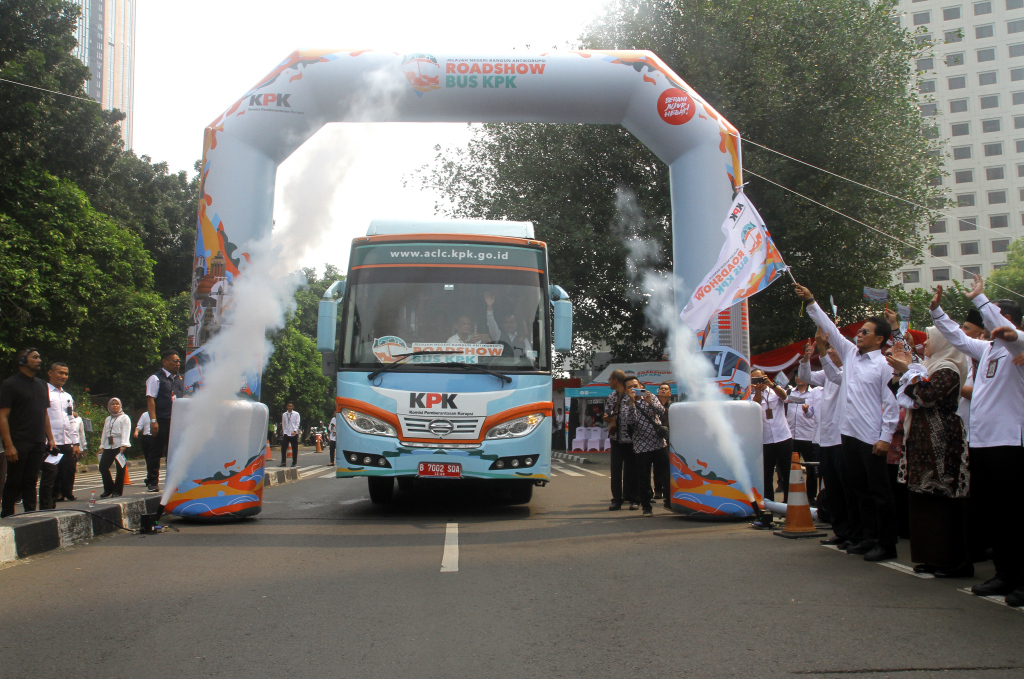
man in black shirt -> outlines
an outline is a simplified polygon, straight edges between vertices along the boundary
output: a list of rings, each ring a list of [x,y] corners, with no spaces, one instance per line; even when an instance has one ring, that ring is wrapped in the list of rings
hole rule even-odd
[[[47,412],[49,405],[49,395],[46,383],[36,376],[43,362],[37,349],[29,348],[17,352],[18,372],[0,384],[0,428],[8,470],[3,492],[0,518],[15,514],[15,500],[20,492],[25,511],[34,511],[36,507],[36,487],[41,467],[48,450],[55,446]]]
[[[147,474],[146,484],[148,492],[159,492],[159,480],[160,458],[167,457],[173,403],[175,399],[184,397],[184,385],[182,377],[178,373],[180,358],[176,351],[168,350],[161,354],[162,367],[146,380],[147,409],[150,416],[150,429],[154,438],[146,457]]]

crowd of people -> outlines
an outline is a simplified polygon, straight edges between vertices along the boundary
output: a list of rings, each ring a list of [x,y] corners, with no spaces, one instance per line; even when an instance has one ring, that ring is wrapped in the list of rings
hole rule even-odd
[[[972,577],[975,563],[992,555],[996,576],[971,588],[976,595],[1004,597],[1008,606],[1024,607],[1024,530],[1014,514],[1015,493],[1024,473],[1024,341],[1021,306],[1011,299],[989,301],[977,276],[967,297],[976,305],[959,324],[941,308],[942,288],[938,288],[929,308],[932,320],[921,352],[899,331],[896,313],[867,317],[853,340],[844,337],[807,288],[796,284],[796,291],[818,328],[793,377],[797,386],[789,392],[758,369],[751,372],[751,399],[762,408],[765,498],[773,499],[779,490],[787,501],[790,460],[795,450],[807,464],[809,500],[819,484],[812,472],[818,467],[823,487],[816,505],[828,518],[835,534],[821,541],[872,562],[896,559],[899,534],[909,537],[914,571],[942,578]],[[822,369],[812,371],[811,358],[816,354]]]
[[[62,362],[52,362],[47,371],[47,382],[38,377],[44,363],[39,351],[31,346],[16,353],[18,371],[0,384],[0,439],[4,448],[0,460],[0,519],[14,514],[20,502],[25,512],[56,509],[56,502],[77,500],[74,489],[78,461],[87,454],[88,447],[84,420],[76,413],[74,397],[63,389],[69,377],[69,366]],[[149,492],[159,492],[160,459],[166,457],[173,401],[184,395],[183,378],[177,373],[181,362],[176,351],[165,351],[161,357],[161,366],[145,383],[146,407],[133,433],[141,443],[147,469],[145,483]],[[103,423],[97,455],[103,486],[101,498],[118,497],[123,493],[127,464],[126,451],[131,446],[132,426],[119,398],[113,397],[107,401],[108,415]]]

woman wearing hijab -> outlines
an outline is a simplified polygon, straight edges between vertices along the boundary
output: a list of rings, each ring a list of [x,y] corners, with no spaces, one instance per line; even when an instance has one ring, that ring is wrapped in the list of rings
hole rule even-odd
[[[102,451],[100,458],[99,468],[103,482],[103,492],[100,498],[119,497],[123,494],[126,462],[122,456],[120,460],[116,459],[130,446],[131,422],[128,416],[122,411],[121,402],[116,398],[110,398],[107,406],[109,414],[104,423],[100,443]],[[110,468],[116,461],[116,481],[111,478]]]
[[[908,486],[912,561],[917,563],[915,572],[932,572],[938,577],[968,577],[973,575],[973,564],[969,556],[967,499],[969,487],[968,452],[963,424],[957,413],[960,392],[970,367],[967,357],[954,348],[935,327],[928,327],[924,364],[910,364],[910,358],[901,347],[894,347],[894,355],[887,359],[896,371],[903,371],[897,401],[906,408],[903,468],[901,474]]]

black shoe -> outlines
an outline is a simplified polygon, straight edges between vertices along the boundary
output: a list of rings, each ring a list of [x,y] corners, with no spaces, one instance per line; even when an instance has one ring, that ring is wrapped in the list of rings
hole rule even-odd
[[[61,497],[56,497],[54,498],[54,502],[60,502],[64,501],[64,499],[61,495]]]
[[[1007,606],[1018,608],[1024,606],[1024,587],[1021,587],[1006,595],[1005,602]]]
[[[639,509],[639,505],[635,502],[631,502],[629,505],[629,510],[635,510]]]
[[[851,542],[845,539],[844,541],[836,545],[837,549],[840,551],[846,551],[849,547],[853,546]]]
[[[161,492],[157,486],[147,487],[148,492],[157,493]]]
[[[1015,588],[997,575],[997,576],[981,584],[975,585],[971,587],[971,592],[976,595],[981,596],[991,596],[998,595],[1005,596],[1014,592]]]
[[[277,465],[282,468],[288,466],[284,463]]]
[[[850,546],[846,550],[848,554],[855,555],[865,555],[874,549],[876,545],[873,541],[867,540]]]
[[[112,493],[111,496],[117,498],[115,497],[120,497],[123,495],[120,493]]]
[[[621,501],[613,501],[609,507],[609,511],[614,511],[621,510],[623,502]]]
[[[663,495],[661,492],[657,492],[653,494],[653,499],[657,500],[659,499],[663,499]]]
[[[100,499],[105,499],[111,497],[113,493],[109,492],[105,492],[100,495]]]
[[[886,546],[879,544],[863,556],[864,560],[871,562],[878,562],[897,558],[897,551],[895,545]]]
[[[76,501],[77,497],[73,495],[69,495],[62,498],[66,501]]]
[[[916,564],[913,568],[913,572],[918,574],[927,573],[935,573],[937,569],[933,566],[929,564],[922,563],[920,564]]]
[[[647,505],[643,507],[642,515],[645,517],[653,517],[653,511],[651,505]]]
[[[846,541],[846,540],[836,535],[833,536],[833,537],[820,540],[821,545],[838,545]]]
[[[933,573],[935,578],[953,578],[974,577],[974,569],[973,562],[964,566],[951,570],[936,569]]]

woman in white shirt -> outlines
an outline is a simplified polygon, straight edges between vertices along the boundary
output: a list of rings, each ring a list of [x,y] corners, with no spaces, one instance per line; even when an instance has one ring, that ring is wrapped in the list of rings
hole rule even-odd
[[[128,416],[123,412],[120,400],[116,398],[110,398],[107,406],[109,414],[104,423],[100,444],[102,452],[100,458],[99,468],[102,478],[104,491],[100,498],[117,497],[122,496],[125,477],[126,461],[122,453],[130,446],[131,422]],[[116,481],[111,477],[110,468],[116,461]]]

